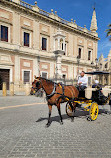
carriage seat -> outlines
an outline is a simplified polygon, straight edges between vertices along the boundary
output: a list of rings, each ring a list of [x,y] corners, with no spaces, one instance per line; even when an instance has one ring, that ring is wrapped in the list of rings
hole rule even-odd
[[[96,91],[98,89],[94,88],[86,87],[88,88],[83,89],[85,90],[80,90],[79,93],[79,98],[84,98],[91,99],[93,91]]]
[[[90,99],[91,99],[92,95],[92,92],[97,90],[98,89],[94,88],[87,87],[85,90],[85,98]]]

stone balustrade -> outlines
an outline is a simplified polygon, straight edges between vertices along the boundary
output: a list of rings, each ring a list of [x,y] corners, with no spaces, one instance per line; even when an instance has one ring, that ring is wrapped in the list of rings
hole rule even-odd
[[[79,31],[81,31],[87,33],[96,37],[98,37],[98,36],[97,32],[93,32],[88,30],[86,27],[86,25],[84,28],[77,25],[75,19],[73,23],[73,21],[71,18],[71,22],[61,18],[57,15],[57,11],[56,10],[54,14],[53,11],[53,9],[51,9],[51,13],[45,11],[41,9],[37,6],[37,2],[35,0],[35,5],[31,5],[21,0],[9,0],[9,1],[17,3],[20,5],[29,9],[37,12],[40,13],[40,14],[53,19],[59,21],[59,22],[68,26],[70,26],[78,30]]]

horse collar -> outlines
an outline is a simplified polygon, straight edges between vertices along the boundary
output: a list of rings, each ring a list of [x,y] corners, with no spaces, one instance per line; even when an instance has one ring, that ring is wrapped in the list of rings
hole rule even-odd
[[[52,92],[50,92],[52,93],[48,95],[47,93],[46,96],[49,97],[50,97],[54,95],[56,90],[56,83],[54,83],[54,87]]]

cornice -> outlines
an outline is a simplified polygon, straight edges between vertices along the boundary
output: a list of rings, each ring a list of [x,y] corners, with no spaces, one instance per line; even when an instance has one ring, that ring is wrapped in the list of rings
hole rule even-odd
[[[4,19],[0,19],[0,22],[7,23],[5,24],[13,25],[10,21],[5,19],[4,21]]]
[[[21,28],[29,31],[33,32],[33,30],[27,27],[22,26]]]
[[[50,53],[50,55],[46,54],[45,55],[40,52],[36,53],[32,53],[27,51],[22,51],[19,49],[12,49],[0,47],[0,50],[5,51],[12,53],[16,55],[27,55],[33,57],[38,57],[38,56],[42,59],[47,59],[53,61],[51,60],[56,61],[56,56],[55,58],[54,53]],[[72,57],[67,57],[66,55],[64,59],[64,57],[62,57],[62,62],[66,63],[78,65],[77,60],[76,62],[76,58]],[[82,66],[95,67],[95,65],[93,66],[85,61],[86,62],[82,62],[82,60],[79,65]],[[39,51],[38,49],[37,51]]]
[[[40,32],[41,35],[44,35],[50,37],[50,35],[46,32]]]
[[[8,7],[10,7],[17,11],[17,10],[21,12],[21,11],[26,13],[27,14],[32,15],[30,16],[34,16],[34,18],[38,17],[37,18],[45,20],[49,22],[49,23],[53,23],[53,24],[66,29],[71,31],[77,34],[79,34],[92,39],[97,41],[101,38],[99,38],[91,34],[89,34],[89,33],[82,30],[79,30],[69,25],[67,25],[58,21],[57,20],[50,17],[48,17],[38,12],[27,8],[21,5],[11,1],[1,0],[0,0],[2,3],[3,4]]]

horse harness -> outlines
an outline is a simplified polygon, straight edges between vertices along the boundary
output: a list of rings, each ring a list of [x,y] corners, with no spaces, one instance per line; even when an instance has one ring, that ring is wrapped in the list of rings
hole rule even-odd
[[[64,84],[60,83],[54,83],[54,87],[52,92],[50,92],[52,93],[48,95],[47,93],[46,95],[47,101],[49,99],[56,94],[59,94],[60,95],[57,100],[58,103],[61,98],[64,103],[65,98],[66,100],[66,97],[68,101],[72,101],[69,97],[64,95]],[[62,94],[60,93],[56,93],[56,88],[57,84],[62,90]]]
[[[46,98],[49,99],[53,96],[53,95],[58,94],[62,96],[64,96],[64,85],[61,83],[56,84],[58,83],[54,83],[54,87],[52,92],[50,93],[52,94],[47,95],[49,94],[46,94]],[[57,85],[61,88],[62,88],[62,94],[60,93],[56,93],[56,89]]]
[[[55,83],[54,81],[54,87],[52,92],[50,93],[52,94],[47,94],[46,92],[46,99],[48,100],[49,99],[56,94],[57,94],[61,95],[58,97],[58,102],[61,98],[63,101],[67,98],[69,101],[70,99],[70,98],[64,95],[64,84],[60,83]],[[58,85],[62,90],[62,94],[60,93],[56,93],[56,89]],[[39,85],[40,84],[36,84],[36,88],[33,89],[37,90],[37,88]],[[43,87],[43,89],[44,89],[44,88]]]

